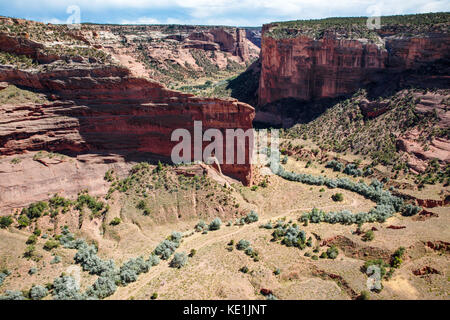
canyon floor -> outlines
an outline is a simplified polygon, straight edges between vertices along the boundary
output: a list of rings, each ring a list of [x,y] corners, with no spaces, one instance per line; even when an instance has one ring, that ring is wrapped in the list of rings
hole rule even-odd
[[[269,289],[277,299],[356,299],[367,287],[368,276],[362,270],[364,262],[380,258],[388,263],[399,246],[406,249],[403,261],[388,280],[382,280],[383,288],[380,292],[370,292],[371,299],[449,299],[449,209],[441,206],[426,209],[427,214],[408,217],[397,214],[383,223],[365,223],[361,231],[374,230],[375,238],[371,241],[363,241],[361,233],[356,234],[357,226],[323,223],[306,225],[298,221],[301,214],[315,208],[331,211],[347,209],[353,212],[367,211],[374,207],[375,203],[347,190],[331,189],[289,181],[275,175],[268,176],[264,185],[256,188],[245,187],[204,165],[177,167],[165,166],[159,173],[156,166],[150,166],[146,174],[125,190],[110,189],[107,196],[103,193],[116,181],[127,181],[122,161],[115,162],[99,167],[89,177],[101,200],[108,204],[109,210],[101,217],[96,216],[86,207],[81,212],[71,207],[66,213],[45,214],[27,227],[20,227],[15,223],[1,231],[1,269],[8,269],[11,273],[4,282],[0,290],[27,290],[33,285],[50,283],[62,273],[71,274],[80,267],[72,260],[76,250],[58,247],[49,251],[43,248],[48,238],[38,237],[32,257],[24,257],[29,237],[36,228],[51,238],[57,236],[65,224],[79,237],[96,244],[100,258],[114,260],[117,266],[131,258],[149,256],[158,244],[174,231],[183,232],[184,238],[176,252],[196,252],[182,269],[170,268],[166,260],[138,277],[137,281],[118,288],[108,299],[149,299],[156,292],[159,299],[265,299],[260,289]],[[273,231],[260,227],[270,221],[275,222],[280,220],[298,224],[313,240],[313,245],[304,249],[290,247],[271,241]],[[33,162],[52,173],[52,179],[60,179],[58,166],[68,173],[66,166],[79,166],[82,159],[67,157],[62,161],[52,162],[44,156],[37,162],[36,152],[20,157],[20,163],[12,157],[1,158],[2,174],[7,170],[14,170],[16,179],[21,179],[20,165],[30,167],[29,162]],[[285,169],[315,175],[324,174],[330,177],[347,176],[333,171],[319,161],[310,163],[290,156]],[[223,222],[221,229],[205,233],[193,231],[200,218],[208,222],[219,216]],[[257,261],[230,245],[230,241],[238,242],[242,239],[250,241],[252,248],[259,253]],[[259,214],[259,222],[236,226],[235,219],[246,215],[252,209]],[[425,187],[421,194],[439,200],[439,193],[448,188],[438,184]],[[336,259],[311,259],[327,250],[333,244],[340,250]],[[81,290],[88,288],[97,277],[81,271]],[[151,214],[145,215],[137,205],[143,199]],[[342,192],[344,200],[339,202],[332,201],[332,194]],[[54,256],[62,257],[62,262],[55,264],[50,263]],[[120,225],[110,225],[115,217],[122,219]],[[89,172],[89,167],[84,164],[79,173]],[[13,219],[19,218],[20,210],[16,210]],[[241,267],[248,267],[248,273],[240,272]],[[415,193],[405,188],[400,192]],[[36,273],[30,274],[31,268],[36,268]]]

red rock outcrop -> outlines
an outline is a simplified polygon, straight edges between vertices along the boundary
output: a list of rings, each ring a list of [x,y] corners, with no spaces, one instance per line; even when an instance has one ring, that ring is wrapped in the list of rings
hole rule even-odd
[[[441,206],[445,206],[450,204],[450,199],[446,198],[448,199],[442,200],[424,199],[418,199],[416,200],[418,205],[427,208],[432,208]]]
[[[398,226],[390,225],[385,228],[397,230],[404,229],[407,227],[405,226]]]
[[[450,251],[450,244],[449,242],[441,241],[426,241],[428,242],[424,242],[425,246],[437,251],[446,251],[446,252]]]
[[[333,34],[325,34],[321,39],[315,39],[301,34],[295,37],[276,39],[267,34],[272,25],[264,25],[263,32],[261,54],[262,65],[259,92],[259,104],[264,105],[285,98],[291,98],[308,101],[323,98],[332,98],[355,92],[359,88],[383,76],[380,72],[394,73],[421,66],[426,63],[441,59],[448,59],[450,50],[450,35],[442,33],[428,34],[402,38],[394,35],[380,35],[380,43],[375,44],[365,39],[354,40],[338,38]]]
[[[417,276],[423,276],[431,274],[441,274],[441,272],[436,269],[429,266],[425,266],[423,267],[412,271],[413,274]]]

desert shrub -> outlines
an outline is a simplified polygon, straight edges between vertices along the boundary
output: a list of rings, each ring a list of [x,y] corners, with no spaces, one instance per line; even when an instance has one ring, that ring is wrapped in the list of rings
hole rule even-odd
[[[179,269],[183,267],[187,264],[188,258],[186,254],[187,253],[181,252],[183,253],[176,253],[174,256],[174,257],[170,263],[170,267]]]
[[[201,232],[205,230],[207,230],[207,226],[206,223],[202,220],[200,220],[195,227],[195,229],[197,232]]]
[[[50,251],[58,247],[59,247],[60,243],[59,241],[53,240],[48,240],[44,245],[44,247],[43,248],[48,251]]]
[[[278,268],[276,269],[275,269],[273,273],[275,274],[273,275],[277,275],[281,274],[281,270]]]
[[[174,251],[168,248],[164,250],[160,256],[162,260],[167,260],[171,257],[174,252]]]
[[[368,241],[372,241],[375,237],[374,232],[371,230],[368,231],[363,235],[362,240],[368,242]]]
[[[6,228],[10,226],[13,222],[13,220],[11,216],[4,216],[0,217],[0,228]]]
[[[370,300],[370,294],[369,292],[364,290],[364,292],[363,290],[357,298],[357,300]]]
[[[357,169],[357,165],[353,163],[351,163],[346,166],[343,172],[351,176],[357,177],[362,176],[363,173],[362,172],[360,169]]]
[[[78,284],[73,277],[64,275],[55,279],[53,283],[53,290],[52,295],[55,300],[83,300],[84,296],[79,292],[80,288]]]
[[[301,249],[305,249],[306,233],[299,229],[298,225],[294,224],[292,226],[288,224],[285,225],[278,223],[276,228],[272,234],[273,238],[272,241],[276,241],[282,238],[281,243],[289,247],[295,246]]]
[[[13,164],[19,164],[21,161],[21,159],[17,158],[13,158],[10,162]]]
[[[367,177],[368,176],[372,175],[374,172],[372,168],[370,167],[366,167],[363,171],[363,175]]]
[[[62,260],[60,256],[55,255],[53,259],[51,260],[50,264],[57,264],[61,262]]]
[[[147,273],[149,270],[151,266],[148,262],[143,259],[143,257],[139,257],[137,258],[131,259],[124,264],[121,268],[122,269],[131,269],[135,270],[138,275],[143,273]]]
[[[153,254],[149,256],[148,263],[150,267],[153,266],[157,266],[160,262],[160,261],[159,257]]]
[[[39,285],[35,285],[31,288],[30,293],[30,298],[33,300],[40,300],[44,298],[48,295],[49,292],[48,291],[45,287]]]
[[[147,273],[152,265],[151,265],[149,261],[145,261],[141,256],[137,258],[128,260],[126,263],[121,266],[120,271],[120,277],[122,284],[126,285],[127,284],[136,281],[138,276],[143,273]]]
[[[210,223],[209,228],[209,230],[213,231],[215,230],[219,230],[222,224],[222,222],[220,218],[216,218]]]
[[[405,248],[403,247],[399,247],[394,253],[391,258],[391,262],[390,263],[393,268],[399,268],[403,261],[402,258],[405,252]]]
[[[28,208],[24,208],[21,213],[25,215],[30,219],[33,219],[41,217],[43,215],[44,211],[48,209],[48,203],[46,202],[41,201],[36,203],[31,204]]]
[[[41,235],[41,230],[37,228],[33,231],[33,233],[34,235],[39,236]]]
[[[408,204],[403,207],[401,215],[402,214],[404,216],[412,216],[417,214],[422,211],[422,208],[420,206],[416,206],[411,204]]]
[[[36,244],[37,240],[37,236],[33,234],[34,235],[32,235],[27,239],[26,244],[30,245],[32,244]]]
[[[24,255],[25,258],[29,258],[33,257],[33,256],[35,252],[35,247],[34,245],[30,245],[28,246],[27,246],[25,250]]]
[[[120,271],[120,280],[123,285],[126,285],[133,282],[137,281],[138,277],[137,273],[133,270],[127,269],[125,269]]]
[[[273,227],[272,222],[269,221],[268,223],[261,225],[261,228],[268,229],[273,229]]]
[[[140,200],[136,206],[137,209],[143,210],[147,208],[147,205],[145,201],[144,200]]]
[[[338,251],[337,247],[333,245],[332,247],[331,245],[331,247],[327,249],[326,253],[328,258],[331,259],[336,259],[336,258],[338,255]]]
[[[108,182],[113,182],[114,180],[114,171],[113,169],[110,169],[105,173],[104,180]]]
[[[255,222],[257,222],[259,219],[258,214],[254,211],[252,210],[245,218],[245,222],[248,224]]]
[[[33,267],[29,269],[28,273],[29,275],[33,275],[37,273],[38,269],[37,271],[37,268]]]
[[[22,292],[20,291],[10,290],[6,290],[4,295],[0,296],[0,300],[25,300],[25,297],[24,297]]]
[[[110,222],[110,225],[115,226],[119,225],[122,221],[120,218],[116,217]]]
[[[156,292],[152,294],[151,299],[152,300],[156,300],[158,297],[158,292],[157,294]]]
[[[31,220],[29,219],[27,215],[23,214],[22,214],[18,217],[17,221],[19,225],[19,227],[23,228],[29,226],[31,224]]]
[[[324,259],[328,258],[328,256],[327,252],[322,252],[322,253],[319,257],[319,258]]]
[[[366,261],[362,268],[362,271],[366,273],[368,272],[370,266],[374,265],[375,266],[379,267],[380,271],[380,276],[383,277],[386,273],[386,267],[388,267],[388,265],[381,259],[374,259],[376,260],[372,260]]]
[[[180,232],[175,231],[171,233],[170,240],[177,243],[180,243],[183,237],[183,234]]]
[[[9,270],[2,270],[4,271],[0,272],[0,286],[2,285],[4,281],[10,274]]]
[[[154,252],[156,255],[161,257],[161,259],[166,260],[172,255],[179,246],[179,243],[171,240],[166,239],[159,244],[158,245],[155,249]]]
[[[101,276],[96,279],[96,280],[93,285],[88,288],[86,292],[86,295],[92,298],[103,299],[108,297],[114,294],[117,289],[116,281],[115,280],[113,276]]]
[[[49,201],[49,203],[50,207],[55,208],[63,208],[63,212],[65,213],[70,208],[68,207],[72,205],[72,202],[60,196],[56,195],[54,195]]]
[[[327,168],[330,168],[334,170],[332,171],[336,171],[341,172],[343,170],[344,166],[343,164],[336,160],[330,160],[326,165]]]
[[[75,236],[68,230],[67,226],[66,226],[62,228],[61,236],[58,239],[60,243],[64,248],[75,249],[79,249],[88,246],[86,242],[82,239],[75,239]]]
[[[343,194],[341,193],[336,193],[332,195],[332,197],[333,201],[338,202],[342,202],[344,199]]]
[[[197,252],[195,249],[191,249],[189,256],[190,258],[191,256],[191,258],[195,256]]]
[[[75,263],[80,264],[83,270],[88,272],[91,274],[100,275],[111,272],[115,269],[115,264],[113,260],[103,260],[97,256],[97,249],[94,245],[90,245],[84,244],[78,250],[74,257]]]
[[[249,270],[247,266],[243,266],[245,267],[242,267],[239,271],[245,274],[249,272]]]
[[[104,203],[91,196],[86,191],[79,194],[75,204],[75,209],[81,212],[86,205],[91,211],[93,215],[105,214],[108,208]]]
[[[254,249],[250,247],[247,247],[245,250],[245,254],[251,257],[253,257],[255,254],[256,253]]]
[[[251,245],[249,241],[243,239],[241,240],[236,244],[236,248],[239,250],[246,250]]]

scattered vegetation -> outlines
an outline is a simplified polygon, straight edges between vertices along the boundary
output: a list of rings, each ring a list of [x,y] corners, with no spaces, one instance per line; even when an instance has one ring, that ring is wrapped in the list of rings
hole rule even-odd
[[[290,21],[271,23],[265,35],[277,39],[294,38],[300,35],[307,35],[316,39],[320,39],[330,32],[341,38],[358,39],[365,38],[377,43],[378,29],[373,30],[367,29],[367,17],[347,17],[345,18],[334,18],[303,20]],[[427,13],[425,14],[419,14],[388,16],[383,16],[380,31],[385,33],[393,32],[399,35],[403,34],[407,36],[423,34],[429,32],[449,32],[448,27],[449,13]]]
[[[175,254],[173,259],[170,263],[170,267],[179,269],[183,267],[187,264],[188,258],[188,256],[184,252],[182,253],[177,253]]]
[[[367,233],[366,231],[362,237],[362,240],[366,242],[371,241],[375,238],[375,235],[373,231],[372,230],[368,230]]]
[[[1,217],[0,218],[0,228],[4,229],[5,228],[9,227],[13,222],[13,220],[11,216],[3,216]]]
[[[332,197],[333,201],[338,202],[342,202],[344,199],[343,194],[341,193],[336,193],[332,195]]]
[[[119,225],[122,221],[120,218],[116,217],[115,218],[111,220],[110,225],[115,226]]]

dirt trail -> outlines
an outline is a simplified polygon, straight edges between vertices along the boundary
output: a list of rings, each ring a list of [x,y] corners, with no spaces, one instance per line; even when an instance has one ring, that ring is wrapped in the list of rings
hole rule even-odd
[[[337,206],[333,204],[331,205],[323,206],[307,207],[291,209],[286,210],[282,213],[276,216],[268,217],[258,223],[248,224],[238,227],[238,229],[232,232],[227,232],[230,227],[224,227],[218,231],[210,232],[206,235],[202,235],[201,233],[196,233],[184,239],[178,251],[186,251],[194,247],[197,251],[200,249],[248,230],[249,229],[258,229],[261,222],[265,223],[271,220],[275,220],[284,217],[290,217],[294,212],[311,210],[315,208],[324,209]],[[124,288],[119,288],[115,294],[109,299],[125,299],[132,296],[135,297],[139,297],[146,285],[162,272],[170,269],[166,261],[162,261],[158,266],[154,267],[147,273],[139,276],[139,278],[137,282]],[[353,198],[352,203],[344,206],[348,207],[358,207],[360,203],[359,199]],[[135,284],[137,288],[130,288]]]

